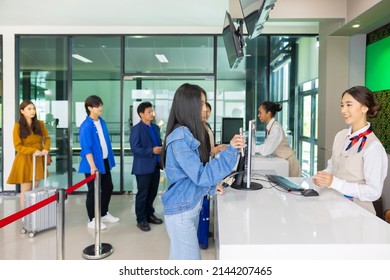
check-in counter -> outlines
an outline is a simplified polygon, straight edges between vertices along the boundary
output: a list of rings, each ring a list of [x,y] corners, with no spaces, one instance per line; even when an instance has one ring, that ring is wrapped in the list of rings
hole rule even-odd
[[[216,199],[215,212],[215,228],[216,254],[218,259],[226,260],[231,259],[264,260],[325,259],[329,260],[342,259],[358,260],[363,259],[390,260],[390,225],[346,198],[334,190],[326,188],[316,188],[320,196],[310,197],[304,197],[297,193],[286,192],[272,187],[269,182],[260,181],[264,186],[262,190],[250,191],[237,190],[229,188],[224,195],[218,195]],[[296,178],[300,180],[311,180],[308,178]]]
[[[289,164],[287,160],[278,157],[272,156],[270,156],[264,157],[260,155],[257,155],[253,156],[253,166],[252,170],[259,171],[264,174],[274,174],[282,176],[288,176],[289,174]]]

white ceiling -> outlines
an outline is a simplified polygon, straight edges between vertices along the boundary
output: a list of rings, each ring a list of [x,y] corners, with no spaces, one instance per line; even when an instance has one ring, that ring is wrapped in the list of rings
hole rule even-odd
[[[14,29],[16,34],[45,34],[48,27],[53,29],[48,33],[59,34],[78,34],[78,31],[84,29],[80,34],[138,34],[132,32],[136,26],[141,31],[148,30],[143,34],[177,33],[221,34],[226,10],[230,12],[234,18],[242,17],[239,0],[97,0],[0,0],[0,36],[5,29]],[[340,28],[331,35],[346,36],[361,33],[367,33],[385,24],[390,22],[390,0],[278,0],[273,11],[271,11],[264,33],[271,33],[280,34],[280,32],[296,34],[312,33],[318,33],[318,23],[325,20],[340,20]],[[360,2],[369,1],[373,7],[366,12],[356,17],[361,25],[360,30],[352,29],[349,24],[342,24],[349,20],[341,18],[344,13],[347,18],[347,4]],[[33,61],[37,54],[31,52],[30,56]],[[340,11],[340,7],[345,7],[345,11]],[[48,52],[42,52],[43,56],[47,56]],[[91,30],[98,30],[94,32],[87,33]],[[106,55],[107,51],[99,57]],[[151,54],[150,59],[155,59]],[[375,5],[371,2],[379,2]],[[175,29],[179,32],[171,32]],[[354,21],[349,19],[350,24]]]
[[[37,26],[46,27],[50,26],[63,27],[138,27],[150,28],[149,31],[164,29],[186,27],[195,27],[203,33],[207,30],[212,30],[212,33],[220,32],[223,24],[225,10],[230,12],[233,18],[242,17],[239,0],[32,0],[0,0],[0,34],[2,27],[13,27],[22,26],[26,27]],[[326,19],[336,18],[340,19],[345,18],[347,22],[354,19],[347,19],[349,6],[353,9],[359,9],[359,6],[374,7],[357,17],[362,26],[362,31],[351,30],[351,33],[371,31],[385,22],[389,22],[390,12],[390,0],[278,0],[273,11],[271,11],[269,21],[284,22],[287,28],[293,21],[308,22],[319,21]],[[341,24],[341,30],[340,35],[351,35],[346,33],[345,27]]]
[[[0,0],[0,25],[12,26],[45,25],[68,26],[162,26],[209,26],[222,25],[224,17],[224,11],[229,9],[229,0],[197,0],[193,1],[185,0],[180,1],[176,0],[33,0]]]

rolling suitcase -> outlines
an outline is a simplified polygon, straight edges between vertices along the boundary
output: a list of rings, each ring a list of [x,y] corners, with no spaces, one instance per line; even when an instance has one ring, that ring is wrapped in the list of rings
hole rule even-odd
[[[51,203],[24,217],[22,233],[29,233],[29,237],[34,237],[37,232],[39,232],[56,227],[56,203]],[[39,188],[35,188],[35,180],[32,181],[32,191],[25,192],[24,199],[24,203],[25,207],[27,207],[37,203],[55,194],[58,188],[54,187],[46,187],[47,169],[47,158],[45,155],[44,178],[44,187]],[[36,157],[34,154],[33,159],[33,178],[37,175],[36,174]]]
[[[207,249],[208,247],[209,230],[210,216],[210,200],[208,196],[204,196],[203,202],[202,204],[202,208],[200,212],[199,218],[198,233],[198,241],[201,246],[202,249]]]

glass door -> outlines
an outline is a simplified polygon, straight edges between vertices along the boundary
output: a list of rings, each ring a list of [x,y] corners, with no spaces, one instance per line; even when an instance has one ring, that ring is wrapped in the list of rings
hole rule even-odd
[[[194,77],[177,77],[171,76],[163,77],[133,78],[130,76],[126,76],[124,81],[123,116],[123,127],[124,135],[123,139],[124,161],[123,168],[124,166],[124,191],[128,193],[134,193],[138,190],[135,177],[132,173],[133,157],[130,146],[129,139],[132,127],[140,121],[137,111],[137,107],[141,102],[148,101],[152,103],[154,107],[155,117],[155,122],[160,128],[162,140],[164,141],[167,122],[173,98],[177,88],[184,83],[190,83],[199,85],[206,90],[209,102],[213,104],[214,90],[214,81],[201,79]],[[167,180],[163,170],[161,174],[159,192],[163,192],[167,187]]]
[[[72,148],[72,179],[74,184],[85,179],[85,175],[77,172],[80,162],[80,152],[79,129],[81,124],[87,116],[86,110],[84,104],[85,99],[91,95],[97,95],[103,100],[103,112],[102,117],[106,122],[114,152],[116,166],[111,171],[114,188],[114,192],[121,192],[121,157],[122,153],[121,138],[121,77],[120,73],[121,57],[120,52],[121,40],[121,36],[75,36],[71,38],[72,68],[71,131],[71,135],[70,144]],[[80,187],[77,191],[87,191],[87,186]]]
[[[16,38],[17,50],[17,56],[19,63],[17,67],[19,81],[17,89],[16,102],[16,116],[18,117],[18,112],[19,104],[24,100],[30,100],[35,104],[36,108],[37,118],[46,124],[51,141],[50,153],[52,157],[52,163],[48,168],[50,175],[47,181],[47,185],[67,188],[69,185],[69,168],[70,164],[69,155],[69,131],[68,118],[69,114],[68,105],[68,40],[66,36],[21,36]]]

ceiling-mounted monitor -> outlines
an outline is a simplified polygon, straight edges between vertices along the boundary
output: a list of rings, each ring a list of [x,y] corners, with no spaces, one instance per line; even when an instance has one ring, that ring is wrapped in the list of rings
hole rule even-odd
[[[264,27],[264,24],[268,19],[270,11],[274,8],[276,0],[240,0],[240,3],[244,18],[245,24],[247,28],[248,34],[249,39],[253,39],[261,34]]]
[[[227,54],[230,67],[232,69],[236,68],[244,56],[244,52],[243,48],[244,46],[243,33],[242,29],[243,27],[243,23],[241,19],[240,25],[236,28],[236,27],[229,13],[226,11],[223,32],[223,36],[225,47]]]

